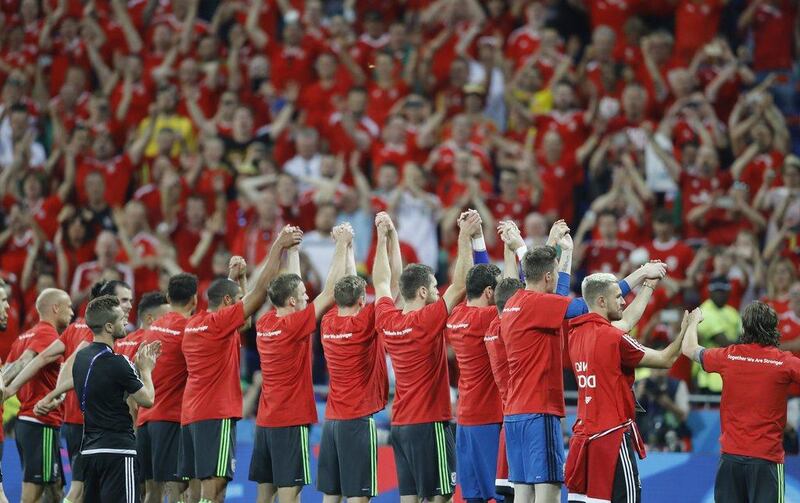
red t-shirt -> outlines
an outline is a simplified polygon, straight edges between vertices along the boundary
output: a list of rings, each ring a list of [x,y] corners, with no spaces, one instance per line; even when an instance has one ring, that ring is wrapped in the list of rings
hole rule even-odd
[[[329,391],[325,415],[326,419],[343,420],[360,418],[376,412],[384,408],[388,400],[388,384],[385,351],[382,340],[375,329],[375,304],[368,304],[358,314],[351,316],[340,316],[338,308],[334,306],[322,319],[321,328],[321,339],[329,375]]]
[[[570,298],[548,293],[520,290],[509,299],[504,308],[501,320],[501,337],[505,345],[508,361],[509,378],[508,401],[506,415],[538,413],[547,414],[563,417],[565,413],[563,389],[561,328]]]
[[[507,58],[512,61],[516,68],[521,67],[529,57],[535,53],[539,48],[541,41],[540,33],[527,25],[525,25],[511,32],[506,41],[505,53]]]
[[[67,327],[60,337],[65,347],[63,357],[65,361],[76,351],[79,345],[83,342],[91,343],[93,340],[93,333],[86,324],[84,318],[79,318]],[[80,409],[78,400],[74,389],[67,391],[64,403],[64,422],[72,424],[83,424],[83,414]]]
[[[794,29],[793,25],[796,15],[796,7],[791,0],[784,0],[778,5],[774,5],[770,2],[763,2],[757,7],[753,21],[753,37],[754,41],[753,70],[758,71],[781,70],[790,70],[793,63],[793,37]]]
[[[783,343],[788,342],[795,339],[800,338],[800,317],[793,311],[789,310],[779,315],[779,323],[778,327],[781,335],[780,341]],[[800,357],[800,350],[793,352],[795,356]]]
[[[391,358],[396,381],[395,386],[395,398],[392,411],[392,425],[416,424],[451,420],[451,414],[447,355],[443,334],[448,315],[447,307],[443,299],[418,310],[406,313],[396,307],[390,298],[382,297],[376,301],[376,328],[384,338],[386,348]]]
[[[502,422],[502,400],[495,382],[489,357],[484,341],[490,324],[497,316],[497,310],[495,306],[481,307],[466,306],[466,303],[459,303],[449,316],[444,334],[455,352],[459,370],[458,383],[457,423],[463,425],[480,425]]]
[[[283,427],[313,424],[317,422],[317,415],[312,383],[312,335],[316,329],[316,317],[314,304],[310,303],[305,309],[285,316],[277,316],[276,310],[270,310],[257,321],[257,347],[261,362],[262,380],[262,388],[256,423],[260,427]]]
[[[681,0],[675,12],[675,51],[682,61],[688,63],[696,51],[712,40],[717,33],[720,18],[724,3],[720,0],[707,0],[699,2],[692,0]]]
[[[44,416],[37,416],[33,410],[35,405],[51,391],[55,388],[61,363],[64,359],[60,356],[57,360],[41,368],[37,374],[20,388],[16,395],[20,402],[19,419],[28,418],[51,426],[60,427],[63,421],[63,408],[59,407]],[[46,322],[39,322],[30,330],[19,336],[19,355],[23,354],[26,350],[30,350],[38,354],[42,352],[53,342],[58,339],[59,335],[54,326]]]
[[[503,404],[503,409],[505,412],[507,405],[508,383],[509,378],[507,357],[504,343],[500,335],[501,325],[499,316],[495,315],[487,330],[486,335],[483,340],[487,351],[494,379],[501,397]]]
[[[618,241],[614,244],[610,245],[602,241],[593,241],[588,244],[584,257],[584,263],[587,274],[599,272],[608,273],[617,273],[621,270],[622,264],[626,262],[634,248],[633,244],[622,241]]]
[[[702,352],[701,360],[705,371],[718,373],[722,376],[723,384],[720,411],[722,433],[720,439],[722,453],[754,457],[777,463],[784,463],[783,432],[786,424],[787,402],[790,384],[800,384],[800,359],[775,347],[766,347],[755,344],[735,344],[724,348],[707,349]]]
[[[686,270],[691,263],[694,257],[694,252],[689,246],[675,238],[665,243],[652,241],[646,246],[648,251],[650,260],[659,260],[665,263],[667,267],[667,271],[670,277],[677,279],[685,279],[686,275]]]
[[[153,406],[149,408],[141,408],[137,418],[137,426],[152,421],[166,421],[179,423],[181,419],[181,410],[183,397],[187,376],[186,364],[182,349],[182,341],[187,318],[176,312],[169,312],[164,315],[154,322],[143,337],[143,342],[149,343],[157,340],[161,342],[161,352],[155,368],[152,373],[152,377],[155,393],[155,400]]]
[[[125,356],[130,362],[134,363],[136,354],[140,346],[144,341],[147,330],[140,328],[129,334],[123,338],[115,341],[114,351],[118,354]]]
[[[631,420],[635,420],[635,401],[632,388],[635,378],[635,369],[645,354],[644,349],[637,341],[617,328],[613,327],[609,321],[594,312],[574,318],[571,322],[568,342],[571,359],[579,390],[577,420],[573,431],[585,434],[592,434],[602,432]]]
[[[181,421],[183,425],[204,420],[215,419],[240,418],[242,413],[242,394],[240,382],[240,339],[238,330],[245,322],[243,302],[239,302],[214,312],[203,311],[189,318],[185,326],[182,347],[188,374],[184,391]]]
[[[559,134],[563,142],[563,152],[575,152],[584,142],[589,135],[589,125],[586,121],[586,115],[584,111],[572,111],[565,112],[553,111],[548,114],[537,116],[535,121],[536,133],[535,145],[537,149],[541,146],[545,135],[549,131],[554,131]]]

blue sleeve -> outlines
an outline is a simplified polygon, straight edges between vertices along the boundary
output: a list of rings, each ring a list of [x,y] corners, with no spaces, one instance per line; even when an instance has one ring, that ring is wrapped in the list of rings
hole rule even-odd
[[[489,253],[485,250],[478,251],[473,249],[473,260],[474,264],[486,264],[490,263]]]
[[[631,289],[628,283],[624,280],[620,280],[618,284],[620,288],[623,297],[627,296],[631,291]]]
[[[571,300],[567,308],[565,315],[565,319],[570,319],[588,313],[588,306],[585,301],[582,297],[578,298],[575,298]]]
[[[558,279],[556,291],[555,293],[561,296],[565,296],[569,295],[570,289],[570,274],[565,272],[558,272]]]

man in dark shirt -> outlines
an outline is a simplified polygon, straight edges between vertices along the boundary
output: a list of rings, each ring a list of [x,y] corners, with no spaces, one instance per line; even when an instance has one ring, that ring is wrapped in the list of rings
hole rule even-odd
[[[113,296],[101,296],[90,302],[86,311],[86,323],[93,332],[94,342],[77,352],[72,371],[75,389],[84,418],[84,429],[81,447],[81,454],[84,460],[84,503],[117,502],[138,503],[140,497],[138,493],[135,440],[132,421],[126,399],[129,395],[140,407],[151,407],[154,400],[154,391],[151,375],[160,351],[160,343],[143,344],[136,356],[136,365],[139,371],[123,356],[113,351],[115,341],[125,336],[126,317],[117,298]]]

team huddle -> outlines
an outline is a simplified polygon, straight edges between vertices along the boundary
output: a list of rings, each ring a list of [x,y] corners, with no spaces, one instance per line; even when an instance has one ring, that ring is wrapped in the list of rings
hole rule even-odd
[[[546,244],[528,250],[515,224],[501,221],[497,231],[506,248],[503,270],[489,262],[478,212],[467,210],[458,217],[458,251],[451,282],[441,295],[432,269],[419,263],[403,266],[397,232],[388,213],[376,215],[377,247],[373,270],[374,303],[366,303],[366,282],[356,274],[352,227],[345,223],[332,229],[335,250],[324,289],[311,301],[300,273],[301,230],[287,225],[278,235],[248,288],[245,259],[232,257],[227,278],[215,280],[207,289],[208,309],[197,313],[198,280],[185,272],[170,278],[166,295],[152,291],[138,300],[138,330],[126,333],[133,302],[131,288],[119,280],[96,285],[84,317],[74,321],[70,296],[58,289],[44,289],[35,303],[41,321],[16,341],[0,379],[5,398],[16,394],[21,403],[15,435],[23,467],[22,502],[37,502],[44,496],[70,503],[119,502],[221,502],[235,469],[236,423],[242,416],[239,333],[268,302],[273,306],[255,321],[262,380],[249,478],[258,484],[258,503],[299,501],[301,489],[312,481],[309,427],[318,421],[312,383],[312,339],[319,328],[330,380],[315,483],[327,502],[365,502],[378,494],[378,437],[373,415],[389,404],[388,354],[395,380],[390,434],[402,503],[450,500],[458,483],[465,501],[559,502],[564,483],[571,502],[641,502],[641,489],[636,460],[646,455],[635,421],[637,406],[632,389],[636,367],[669,368],[682,353],[723,377],[721,460],[715,488],[717,502],[783,501],[783,434],[789,385],[800,382],[800,360],[778,349],[777,315],[758,301],[745,308],[741,343],[718,349],[703,349],[697,342],[697,326],[704,320],[700,309],[685,313],[680,333],[664,350],[649,349],[627,334],[636,326],[666,268],[658,261],[647,263],[620,281],[611,274],[591,274],[581,282],[582,298],[569,297],[573,242],[564,220],[553,224]],[[579,388],[577,419],[565,457],[562,426],[565,411],[562,360],[567,350]],[[447,361],[448,345],[455,353],[459,371],[456,421],[453,425]],[[65,437],[73,477],[67,496],[62,495],[63,476],[58,438]],[[8,304],[0,287],[0,329],[4,329]]]

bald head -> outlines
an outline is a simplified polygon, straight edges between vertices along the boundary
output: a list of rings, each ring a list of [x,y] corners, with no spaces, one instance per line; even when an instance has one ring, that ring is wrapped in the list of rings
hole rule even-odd
[[[38,295],[36,302],[36,308],[41,320],[52,324],[60,333],[71,321],[73,313],[70,296],[63,290],[52,288],[47,288]]]

